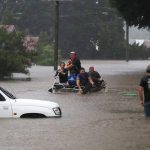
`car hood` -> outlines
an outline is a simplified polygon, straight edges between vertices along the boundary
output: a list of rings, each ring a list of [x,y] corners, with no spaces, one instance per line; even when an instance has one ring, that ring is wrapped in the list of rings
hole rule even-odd
[[[55,108],[53,107],[58,107],[60,106],[56,103],[48,101],[43,100],[29,99],[15,99],[14,105],[16,105],[21,106],[19,105],[24,106],[35,106],[42,107],[46,107],[49,108],[47,107]]]

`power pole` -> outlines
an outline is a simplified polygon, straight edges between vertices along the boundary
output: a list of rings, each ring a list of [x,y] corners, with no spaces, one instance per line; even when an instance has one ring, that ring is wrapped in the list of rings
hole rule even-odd
[[[55,1],[55,39],[54,54],[54,70],[57,70],[58,66],[58,55],[59,41],[59,12],[60,0],[52,0],[53,1]],[[70,2],[73,0],[61,0],[62,1],[70,1]]]
[[[126,23],[126,62],[130,61],[129,60],[129,50],[128,52],[129,48],[129,26],[127,22]]]
[[[58,64],[58,51],[59,37],[59,1],[56,1],[55,4],[55,39],[54,54],[54,70],[57,70]]]

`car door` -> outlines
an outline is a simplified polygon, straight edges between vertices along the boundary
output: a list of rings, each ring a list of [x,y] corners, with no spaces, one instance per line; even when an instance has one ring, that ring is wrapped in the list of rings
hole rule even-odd
[[[11,104],[9,99],[7,100],[0,92],[0,118],[8,118],[12,117],[12,111]]]

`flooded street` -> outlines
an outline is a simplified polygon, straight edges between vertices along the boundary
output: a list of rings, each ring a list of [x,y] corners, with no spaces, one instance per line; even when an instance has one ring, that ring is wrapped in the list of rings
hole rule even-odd
[[[100,92],[83,95],[75,93],[64,93],[52,94],[48,92],[48,90],[53,82],[54,78],[53,79],[54,74],[53,67],[49,67],[33,66],[30,70],[32,81],[26,81],[17,80],[7,81],[0,81],[0,86],[1,86],[16,94],[19,98],[29,98],[40,99],[57,102],[60,106],[63,114],[61,118],[33,119],[0,119],[0,130],[1,134],[0,141],[0,150],[146,150],[150,149],[150,120],[146,120],[144,117],[143,108],[140,104],[138,96],[126,96],[122,94],[125,92],[132,92],[137,93],[137,87],[147,65],[150,64],[150,61],[132,61],[128,62],[122,61],[82,61],[82,65],[87,69],[91,65],[95,66],[95,68],[102,76],[107,83],[108,87],[108,93]]]

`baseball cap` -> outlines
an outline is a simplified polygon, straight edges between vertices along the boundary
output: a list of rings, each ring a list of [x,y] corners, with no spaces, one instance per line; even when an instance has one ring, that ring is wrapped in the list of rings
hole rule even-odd
[[[71,52],[69,53],[71,54],[75,54],[77,53],[73,51]]]

